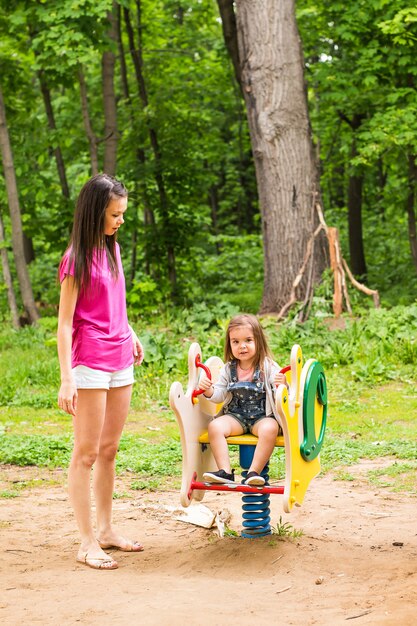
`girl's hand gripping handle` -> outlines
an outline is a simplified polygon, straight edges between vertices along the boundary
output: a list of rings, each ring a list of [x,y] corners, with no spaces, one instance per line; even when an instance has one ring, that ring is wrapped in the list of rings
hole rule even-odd
[[[291,366],[287,366],[283,368],[275,375],[274,380],[274,382],[277,388],[280,384],[284,384],[288,389],[288,383],[286,378],[285,373],[291,369]]]
[[[195,363],[196,367],[204,370],[206,376],[202,378],[199,382],[199,389],[195,389],[192,393],[192,400],[193,404],[197,402],[197,396],[200,395],[206,391],[211,387],[211,378],[212,380],[210,369],[201,362],[200,354],[196,354]]]

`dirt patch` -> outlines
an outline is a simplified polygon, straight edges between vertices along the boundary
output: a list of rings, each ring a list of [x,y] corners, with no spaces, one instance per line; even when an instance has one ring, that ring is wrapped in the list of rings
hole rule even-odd
[[[9,625],[98,625],[127,626],[131,624],[211,626],[267,624],[335,626],[344,623],[407,626],[415,623],[417,577],[417,528],[415,520],[416,497],[393,494],[364,485],[361,480],[350,482],[334,481],[331,475],[315,480],[308,491],[304,506],[287,515],[282,512],[280,496],[271,496],[271,518],[274,526],[280,519],[303,533],[301,537],[280,539],[274,536],[261,539],[219,538],[216,532],[176,521],[164,507],[179,504],[178,492],[138,493],[137,497],[115,499],[115,521],[126,535],[143,542],[146,549],[142,554],[113,553],[119,561],[119,570],[99,573],[76,563],[77,534],[63,484],[43,486],[32,480],[42,480],[38,471],[12,468],[13,479],[32,484],[20,497],[0,500],[1,520],[0,622]],[[241,503],[239,494],[208,492],[202,502],[214,511],[226,508],[232,513],[230,528],[241,529]],[[120,478],[116,489],[121,494],[128,489]],[[352,474],[362,475],[360,468],[349,469]],[[62,476],[58,474],[56,480],[63,483]]]

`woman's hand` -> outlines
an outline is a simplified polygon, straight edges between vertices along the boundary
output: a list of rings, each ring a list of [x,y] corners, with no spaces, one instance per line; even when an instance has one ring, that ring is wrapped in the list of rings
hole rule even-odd
[[[274,382],[277,387],[281,384],[285,385],[288,389],[288,385],[287,380],[285,374],[279,372],[275,375],[274,380]]]
[[[134,331],[130,325],[129,327],[131,331],[134,359],[134,365],[140,366],[143,361],[144,357],[144,350],[142,345],[139,339]]]
[[[71,415],[75,416],[77,405],[77,401],[78,395],[75,383],[74,381],[69,381],[65,382],[62,382],[58,395],[58,405],[62,410]]]

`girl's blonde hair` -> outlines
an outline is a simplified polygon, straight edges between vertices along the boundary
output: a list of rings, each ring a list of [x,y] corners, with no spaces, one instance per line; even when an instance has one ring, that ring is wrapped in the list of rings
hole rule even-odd
[[[254,364],[255,367],[263,364],[264,360],[267,358],[273,360],[272,354],[268,346],[264,331],[257,317],[250,314],[241,314],[232,318],[227,326],[224,349],[224,359],[226,363],[234,359],[230,343],[230,332],[237,327],[245,326],[249,326],[252,330],[256,348]]]

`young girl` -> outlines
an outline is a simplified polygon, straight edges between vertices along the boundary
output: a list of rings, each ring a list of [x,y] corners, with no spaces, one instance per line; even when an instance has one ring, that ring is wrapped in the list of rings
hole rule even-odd
[[[109,548],[135,552],[143,550],[141,544],[125,538],[112,529],[112,509],[115,457],[130,403],[133,381],[133,364],[140,365],[143,359],[143,350],[139,339],[128,324],[125,296],[125,285],[119,247],[116,241],[117,231],[123,223],[127,205],[127,191],[122,184],[110,176],[99,174],[90,179],[81,190],[76,207],[70,244],[61,261],[59,271],[61,286],[58,325],[58,351],[61,374],[61,385],[58,397],[58,406],[73,417],[74,445],[68,476],[69,492],[81,538],[77,561],[96,569],[117,569],[118,563],[103,551]],[[91,515],[90,480],[92,465],[97,522],[97,536],[93,530]]]
[[[220,371],[218,383],[214,384],[204,374],[199,381],[199,388],[205,390],[204,395],[216,404],[224,401],[223,414],[209,423],[208,431],[211,448],[219,470],[202,474],[205,481],[216,483],[234,483],[234,472],[231,468],[226,437],[243,434],[249,432],[258,437],[258,442],[255,449],[253,460],[246,477],[242,482],[251,486],[261,486],[265,484],[265,480],[260,474],[271,456],[279,429],[279,424],[274,401],[274,390],[276,385],[287,384],[285,374],[280,373],[280,368],[273,360],[262,328],[257,318],[253,315],[243,314],[235,317],[230,321],[226,333],[224,356],[225,364]]]

